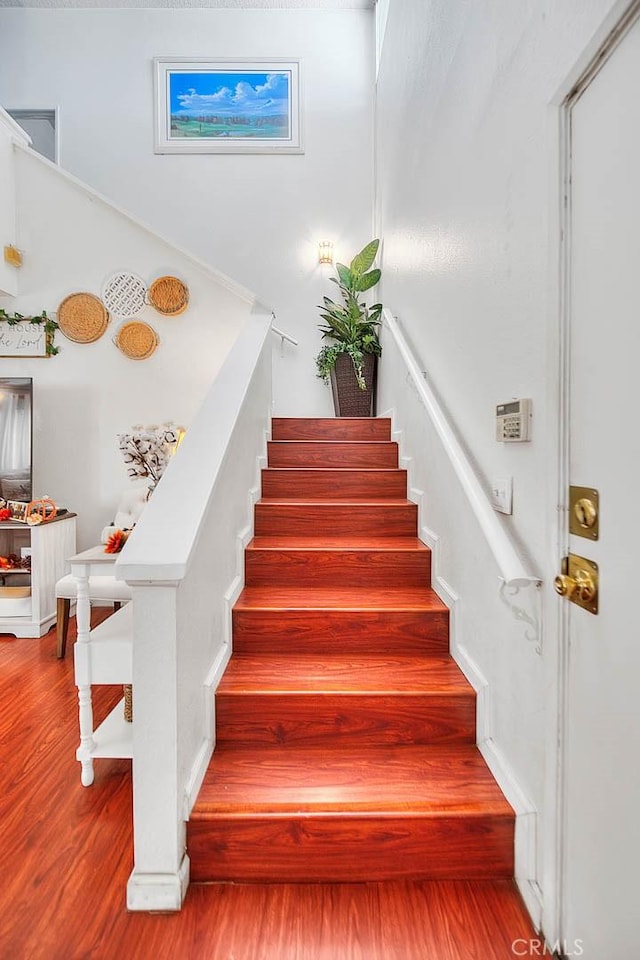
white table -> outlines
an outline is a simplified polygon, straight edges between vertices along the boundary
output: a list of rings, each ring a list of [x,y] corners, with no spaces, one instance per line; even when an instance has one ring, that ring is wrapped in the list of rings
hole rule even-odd
[[[76,615],[78,638],[90,632],[90,607],[88,587],[89,577],[93,575],[106,576],[113,574],[117,554],[105,554],[103,545],[96,545],[67,559],[71,567],[71,573],[77,584],[77,598]]]
[[[90,624],[89,576],[108,575],[110,566],[114,566],[117,555],[104,553],[103,545],[82,552],[69,559],[71,571],[77,582],[77,639],[74,649],[75,682],[78,689],[80,744],[75,754],[81,765],[81,781],[84,786],[92,785],[94,779],[93,760],[98,757],[132,757],[132,723],[125,721],[123,700],[119,702],[100,726],[94,731],[92,701],[92,684],[131,684],[132,674],[133,605],[128,603],[91,631]]]

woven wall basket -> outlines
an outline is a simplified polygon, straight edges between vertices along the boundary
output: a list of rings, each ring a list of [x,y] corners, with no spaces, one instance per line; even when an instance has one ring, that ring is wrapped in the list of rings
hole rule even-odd
[[[148,292],[148,302],[160,313],[167,316],[177,316],[181,314],[187,309],[189,298],[188,289],[184,283],[176,277],[164,276],[155,280],[151,285]]]
[[[120,319],[130,318],[141,312],[145,305],[146,291],[146,286],[143,280],[135,274],[126,272],[113,273],[105,282],[102,291],[102,297],[112,315]]]
[[[105,333],[109,320],[109,315],[105,306],[99,298],[92,294],[83,292],[70,295],[62,301],[57,310],[57,322],[62,333],[70,340],[80,343],[89,343],[97,340]]]
[[[159,338],[155,330],[148,324],[141,321],[129,321],[120,327],[113,342],[130,359],[139,360],[148,359],[155,351],[159,342]]]

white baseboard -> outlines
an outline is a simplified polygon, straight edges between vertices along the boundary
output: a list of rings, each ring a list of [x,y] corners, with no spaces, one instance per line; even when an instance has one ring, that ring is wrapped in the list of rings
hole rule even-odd
[[[132,911],[180,911],[185,897],[189,882],[190,863],[186,852],[176,873],[156,874],[136,873],[135,868],[127,881],[127,910]]]
[[[232,610],[244,586],[244,561],[245,549],[253,535],[253,517],[254,507],[261,495],[261,471],[267,464],[266,455],[262,454],[256,458],[256,478],[248,496],[249,515],[247,524],[238,534],[236,541],[236,574],[224,595],[225,613],[223,642],[204,682],[203,693],[205,700],[205,722],[208,735],[202,742],[194,761],[185,787],[183,809],[183,818],[188,820],[196,800],[215,747],[215,692],[232,654]]]
[[[541,926],[543,901],[541,888],[536,880],[538,815],[534,805],[522,789],[510,765],[492,739],[488,739],[477,745],[484,759],[516,815],[515,836],[515,879],[533,923],[538,930]]]
[[[239,532],[236,541],[236,575],[225,594],[225,643],[229,646],[230,656],[232,649],[232,610],[244,586],[244,566],[245,550],[253,536],[254,526],[254,511],[255,505],[261,496],[261,472],[267,465],[266,452],[256,457],[256,473],[253,484],[248,494],[248,513],[247,524]],[[265,449],[269,433],[265,430]]]
[[[212,739],[203,740],[192,766],[185,788],[183,803],[183,810],[182,815],[184,820],[188,821],[199,792],[211,759],[214,747],[214,743]],[[213,700],[213,692],[209,691],[209,697]]]
[[[183,820],[188,820],[198,795],[215,747],[215,708],[214,701],[215,691],[225,670],[231,655],[231,645],[225,642],[220,649],[204,682],[203,689],[205,717],[205,724],[209,735],[203,740],[194,760],[184,789],[183,812]]]

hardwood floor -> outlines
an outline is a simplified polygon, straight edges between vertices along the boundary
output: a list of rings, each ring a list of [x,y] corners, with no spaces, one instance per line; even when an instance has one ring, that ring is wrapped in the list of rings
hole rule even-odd
[[[0,761],[2,770],[0,856],[0,957],[4,960],[407,960],[509,960],[514,939],[536,937],[513,881],[476,881],[303,884],[192,884],[180,915],[128,914],[125,909],[125,885],[132,866],[131,795],[130,762],[101,759],[95,763],[96,779],[92,788],[81,787],[75,753],[78,739],[76,690],[73,684],[72,651],[75,623],[72,619],[67,659],[57,661],[54,629],[39,641],[0,636]],[[118,688],[95,688],[96,716],[105,715],[121,694]],[[97,610],[95,622],[105,613]]]
[[[64,662],[56,659],[54,630],[40,640],[21,640],[0,636],[0,758],[2,765],[0,868],[3,880],[0,902],[0,956],[5,960],[112,960],[356,960],[504,960],[512,956],[511,941],[535,936],[512,881],[322,884],[192,885],[181,915],[133,915],[125,912],[125,884],[132,865],[130,810],[130,769],[128,761],[97,760],[95,785],[83,789],[74,755],[77,742],[77,707],[70,652]],[[119,689],[96,689],[96,713],[105,714],[120,695]]]

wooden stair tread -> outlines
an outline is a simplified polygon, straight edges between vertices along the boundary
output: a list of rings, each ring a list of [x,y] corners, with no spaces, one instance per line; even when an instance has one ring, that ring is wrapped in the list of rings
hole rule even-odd
[[[319,550],[326,551],[330,550],[355,552],[356,551],[385,551],[430,552],[429,548],[418,537],[408,536],[355,536],[351,534],[346,536],[332,535],[307,536],[279,534],[280,535],[255,536],[246,547],[248,551],[256,549],[265,550]]]
[[[288,439],[267,441],[267,460],[270,467],[337,467],[368,468],[376,466],[383,468],[398,468],[398,444],[392,441],[319,439],[309,440]]]
[[[283,472],[288,476],[293,476],[297,473],[299,474],[318,473],[322,475],[335,474],[339,476],[345,476],[351,474],[375,475],[379,474],[390,476],[407,472],[403,469],[394,467],[327,467],[311,466],[307,467],[299,466],[294,467],[268,467],[264,469],[264,472],[271,474]]]
[[[354,438],[345,439],[328,436],[309,439],[310,438],[290,437],[285,439],[281,438],[273,439],[267,442],[274,446],[285,446],[289,445],[293,447],[296,445],[307,446],[337,446],[341,447],[356,446],[368,446],[374,448],[383,447],[387,447],[392,444],[397,447],[397,442],[389,440],[383,440],[367,438]]]
[[[285,499],[302,502],[319,499],[328,500],[350,498],[365,499],[390,497],[395,498],[407,496],[407,473],[405,469],[380,467],[374,468],[337,467],[269,467],[262,470],[262,499]]]
[[[218,688],[218,694],[226,694],[261,691],[267,693],[339,692],[348,696],[353,693],[375,693],[383,695],[391,693],[448,694],[475,696],[473,689],[451,657],[375,656],[371,655],[353,656],[338,654],[327,656],[277,654],[251,655],[234,654]]]
[[[236,602],[235,609],[239,611],[253,609],[284,610],[301,609],[381,611],[390,610],[415,610],[432,613],[448,613],[448,609],[433,590],[428,587],[341,587],[337,586],[323,587],[304,587],[284,585],[271,586],[255,586],[245,587]]]
[[[288,439],[318,439],[322,438],[349,439],[356,438],[391,440],[391,418],[288,418],[280,417],[272,419],[272,436],[273,440]]]
[[[332,500],[301,502],[277,500],[260,500],[255,507],[254,536],[317,536],[322,530],[345,537],[370,536],[373,532],[377,537],[402,536],[416,536],[418,527],[418,512],[417,505],[407,500],[389,498],[388,502],[380,501],[373,503],[363,500]]]
[[[394,497],[383,498],[367,497],[352,498],[345,497],[336,496],[333,500],[307,498],[303,499],[287,497],[260,498],[256,504],[272,507],[297,505],[302,504],[306,507],[314,507],[331,509],[335,506],[350,506],[354,508],[361,508],[377,506],[391,507],[398,506],[404,507],[408,506],[415,507],[415,502],[406,498]]]
[[[215,751],[191,816],[193,822],[217,817],[276,816],[291,813],[322,816],[326,814],[388,816],[394,815],[427,817],[486,816],[513,818],[513,811],[495,782],[478,749],[472,745],[347,747],[329,752],[325,747],[253,746],[242,748],[220,744]]]

